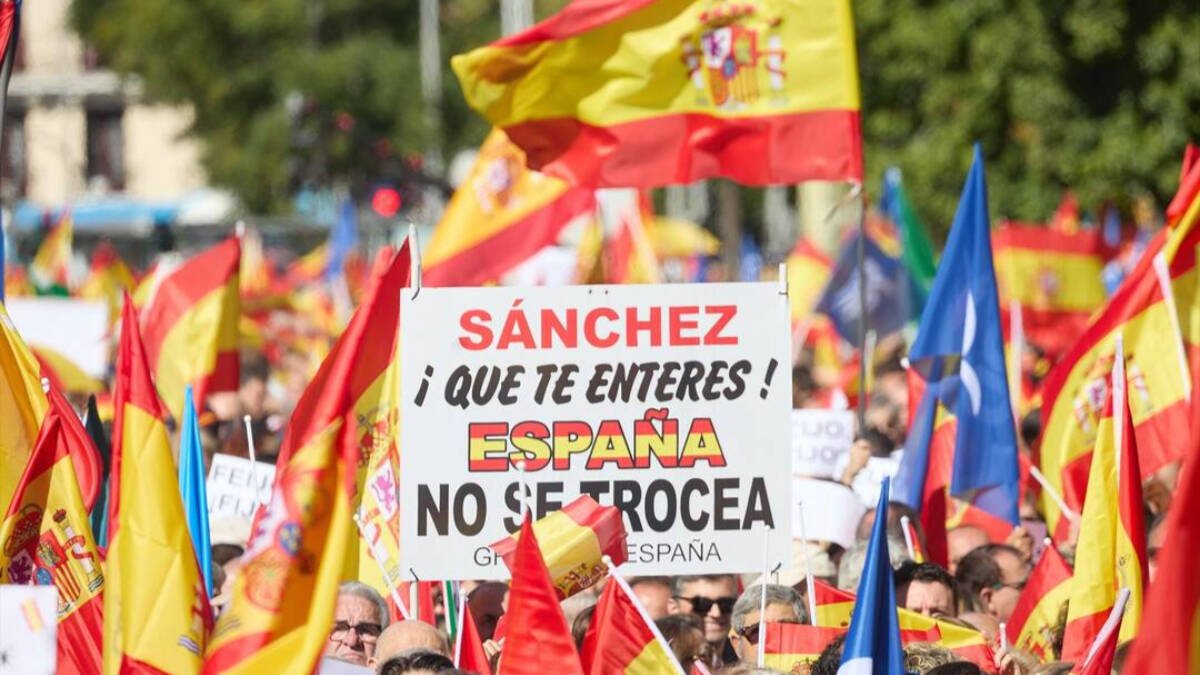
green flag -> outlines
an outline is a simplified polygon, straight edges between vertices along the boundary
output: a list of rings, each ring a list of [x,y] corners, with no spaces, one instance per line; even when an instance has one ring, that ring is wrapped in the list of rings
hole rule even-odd
[[[937,265],[932,243],[925,225],[915,211],[903,186],[899,168],[893,167],[884,172],[883,193],[880,203],[881,208],[893,222],[898,230],[902,246],[902,259],[909,282],[912,320],[919,318],[936,272]]]

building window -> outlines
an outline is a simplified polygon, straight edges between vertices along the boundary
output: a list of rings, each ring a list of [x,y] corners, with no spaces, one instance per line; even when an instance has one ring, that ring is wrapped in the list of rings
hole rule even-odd
[[[0,198],[7,203],[26,194],[27,186],[27,173],[24,111],[10,111],[4,115],[3,133],[0,137]]]
[[[102,109],[87,111],[87,156],[86,175],[89,189],[123,190],[125,185],[124,160],[124,140],[122,124],[123,110]]]

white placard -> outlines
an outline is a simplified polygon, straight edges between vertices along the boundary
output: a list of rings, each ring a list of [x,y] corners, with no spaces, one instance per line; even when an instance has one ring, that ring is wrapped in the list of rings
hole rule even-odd
[[[854,413],[846,410],[798,409],[792,411],[792,462],[793,472],[798,475],[822,478],[836,477],[834,469],[840,458],[848,452],[853,442],[855,427]]]
[[[108,344],[109,318],[107,305],[104,301],[41,297],[37,298],[9,298],[4,305],[22,338],[28,346],[48,349],[68,359],[90,377],[103,378],[107,372],[109,351]]]
[[[269,499],[276,469],[274,465],[262,462],[252,463],[249,459],[225,454],[215,454],[212,459],[206,483],[206,492],[210,522],[219,517],[231,517],[249,521],[253,519],[257,503],[264,503]],[[258,483],[257,502],[254,484],[255,477]]]
[[[809,541],[831,541],[848,548],[856,541],[856,528],[867,508],[860,500],[853,490],[837,482],[796,476],[793,480],[793,496],[798,509],[799,504],[803,503],[806,533]],[[801,538],[798,514],[793,520],[793,537]]]
[[[0,673],[18,673],[31,675],[52,674],[56,672],[57,660],[56,644],[57,628],[57,591],[55,586],[0,585],[0,645]]]
[[[622,509],[629,534],[628,574],[686,574],[758,571],[763,565],[765,523],[773,526],[768,557],[777,562],[791,560],[789,327],[787,298],[775,284],[727,284],[511,288],[423,289],[416,300],[403,294],[402,369],[402,568],[429,579],[506,578],[508,570],[487,546],[520,527],[518,460],[526,459],[530,507],[538,518],[584,494]]]

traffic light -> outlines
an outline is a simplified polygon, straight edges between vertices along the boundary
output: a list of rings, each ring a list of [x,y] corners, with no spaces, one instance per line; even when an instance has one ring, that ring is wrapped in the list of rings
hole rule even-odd
[[[395,187],[388,185],[376,187],[372,194],[371,199],[371,206],[373,211],[379,216],[383,218],[392,218],[398,213],[402,205],[402,199],[400,193]]]

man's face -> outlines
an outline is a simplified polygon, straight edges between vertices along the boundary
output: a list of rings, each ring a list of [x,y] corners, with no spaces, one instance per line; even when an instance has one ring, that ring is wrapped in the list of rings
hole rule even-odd
[[[634,592],[647,611],[651,619],[656,621],[670,614],[674,604],[670,587],[660,583],[644,582],[632,585]]]
[[[679,612],[696,614],[703,619],[706,642],[715,644],[723,641],[729,631],[732,605],[736,602],[736,586],[732,577],[724,577],[718,580],[699,579],[686,583],[681,587],[680,594],[676,599]]]
[[[1000,551],[993,554],[993,559],[1001,569],[1001,586],[994,589],[987,601],[987,611],[999,621],[1004,622],[1008,621],[1031,572],[1029,566],[1017,556],[1007,551]]]
[[[954,616],[955,610],[951,590],[944,584],[937,582],[929,582],[914,580],[907,587],[904,599],[904,608],[931,617]]]
[[[746,615],[744,619],[743,630],[739,633],[731,631],[729,635],[740,660],[746,663],[757,663],[758,645],[764,636],[761,629],[761,624],[758,610],[754,609]],[[783,603],[769,603],[766,608],[766,619],[768,623],[788,622],[793,623],[800,623],[800,618],[791,604]]]
[[[334,616],[334,625],[325,649],[325,655],[339,660],[361,665],[367,665],[369,659],[374,655],[376,643],[381,631],[381,624],[377,606],[369,600],[354,595],[340,594],[337,599]]]

